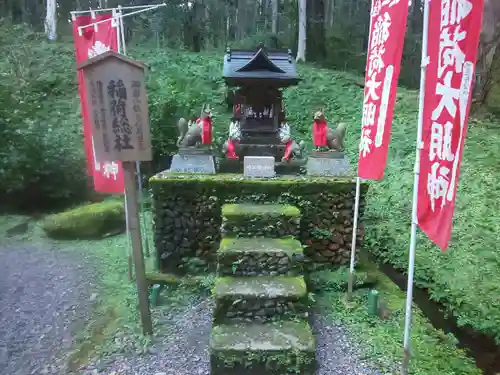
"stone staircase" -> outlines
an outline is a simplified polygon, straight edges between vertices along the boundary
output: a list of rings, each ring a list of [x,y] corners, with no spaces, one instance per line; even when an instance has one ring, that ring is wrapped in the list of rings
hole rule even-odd
[[[216,300],[210,346],[212,375],[292,375],[296,374],[313,375],[315,368],[315,340],[308,322],[308,296],[303,274],[302,262],[304,258],[301,244],[296,239],[300,223],[300,212],[296,207],[284,205],[246,205],[230,204],[222,207],[222,239],[218,253],[218,275],[214,289],[214,295]]]

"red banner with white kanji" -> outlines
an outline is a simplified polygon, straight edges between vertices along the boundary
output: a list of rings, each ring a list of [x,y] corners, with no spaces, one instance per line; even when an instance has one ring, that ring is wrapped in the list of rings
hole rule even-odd
[[[420,151],[420,161],[417,216],[419,226],[435,244],[445,251],[451,238],[452,223],[462,155],[467,129],[467,122],[469,113],[484,3],[484,0],[432,0],[429,5],[428,62],[426,70],[425,97],[423,107],[422,149]]]
[[[368,47],[363,107],[362,128],[359,151],[358,176],[365,179],[379,180],[383,178],[390,139],[394,105],[395,101],[406,28],[409,3],[408,0],[373,0],[371,18],[370,42]]]
[[[120,161],[96,161],[93,144],[92,135],[91,117],[87,109],[87,100],[84,74],[81,69],[78,73],[78,82],[83,124],[84,142],[84,146],[87,158],[87,173],[93,177],[94,187],[97,192],[110,193],[124,193],[124,176],[122,166]],[[98,14],[93,17],[89,15],[76,16],[73,20],[73,29],[76,58],[76,62],[80,63],[92,57],[110,50],[117,51],[117,34],[118,30],[111,19],[113,14]],[[82,35],[79,34],[78,27],[87,25],[102,20],[110,20],[94,26],[82,29]]]

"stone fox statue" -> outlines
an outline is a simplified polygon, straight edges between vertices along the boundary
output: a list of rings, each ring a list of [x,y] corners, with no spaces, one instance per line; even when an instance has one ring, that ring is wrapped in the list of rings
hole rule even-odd
[[[314,114],[313,131],[313,142],[316,148],[325,147],[335,151],[343,151],[344,147],[343,141],[345,136],[346,124],[342,123],[339,123],[336,129],[329,128],[325,118],[324,112],[322,108]]]
[[[180,118],[178,122],[178,126],[179,136],[177,140],[177,147],[185,147],[194,146],[201,142],[201,128],[198,126],[193,126],[194,122],[190,120],[189,122],[184,118]]]
[[[188,121],[184,118],[181,118],[178,123],[179,136],[177,140],[177,147],[191,147],[203,144],[210,145],[212,140],[212,122],[211,120],[212,114],[209,106],[203,107],[201,117],[193,121],[192,120]]]

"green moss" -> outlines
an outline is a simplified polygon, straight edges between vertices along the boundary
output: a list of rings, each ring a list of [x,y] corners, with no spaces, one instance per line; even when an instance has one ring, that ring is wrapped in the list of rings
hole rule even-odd
[[[220,277],[216,279],[214,290],[214,295],[218,298],[226,299],[251,298],[292,298],[296,299],[305,297],[307,294],[307,289],[303,276],[290,277],[284,276],[276,276],[272,277],[268,276],[248,277],[229,277]]]
[[[274,238],[236,238],[226,237],[221,240],[220,246],[218,252],[219,254],[230,253],[269,253],[282,252],[290,256],[303,253],[303,249],[301,243],[293,237],[273,239]]]
[[[315,339],[307,321],[281,321],[264,324],[250,323],[241,323],[229,325],[218,325],[213,327],[211,337],[210,345],[212,352],[219,352],[220,356],[227,352],[251,353],[263,355],[267,352],[274,352],[281,351],[284,355],[288,352],[315,352]]]
[[[60,239],[93,239],[100,238],[106,235],[120,233],[125,229],[125,212],[124,205],[122,201],[112,199],[107,201],[78,207],[64,212],[48,216],[41,221],[41,227],[49,237]]]
[[[330,291],[347,291],[349,268],[345,266],[342,266],[334,270],[329,269],[316,271],[311,272],[308,276],[308,283],[313,291],[320,293]],[[354,289],[365,288],[371,287],[377,283],[379,275],[359,270],[355,274],[355,278]]]
[[[355,182],[355,178],[349,177],[304,176],[281,175],[274,178],[259,180],[246,178],[239,174],[224,174],[220,173],[211,175],[204,175],[182,174],[166,172],[162,172],[148,179],[153,188],[164,185],[186,185],[201,184],[204,186],[209,186],[225,184],[229,183],[233,186],[264,186],[271,189],[276,188],[283,190],[290,186],[305,187],[313,185],[328,186],[328,191],[336,190],[341,191],[350,190]],[[362,193],[368,189],[368,182],[362,182],[361,185]]]
[[[399,363],[402,357],[402,345],[401,336],[404,328],[406,295],[395,284],[361,253],[357,272],[366,273],[378,283],[373,287],[379,292],[380,301],[385,304],[391,312],[388,319],[382,320],[377,317],[370,316],[367,309],[369,289],[359,290],[353,295],[353,300],[348,310],[343,302],[345,295],[343,291],[330,290],[323,293],[319,293],[317,299],[318,305],[322,307],[322,313],[330,317],[331,321],[341,321],[352,333],[356,341],[367,357],[371,358],[372,364],[377,367],[384,373],[392,370],[395,363]],[[466,375],[479,375],[481,372],[463,350],[456,347],[456,339],[451,334],[447,335],[440,331],[435,329],[419,308],[413,305],[413,313],[411,347],[412,357],[409,374],[416,375],[426,375],[430,374],[449,375],[461,374]]]
[[[278,217],[282,216],[291,217],[300,217],[300,211],[297,207],[290,205],[286,205],[266,204],[262,205],[244,204],[226,204],[222,206],[222,216],[227,218],[240,217],[246,217],[250,216],[255,217],[263,216],[268,217]]]
[[[155,223],[156,246],[159,254],[168,253],[177,254],[176,248],[189,248],[192,252],[182,256],[195,256],[198,249],[203,249],[203,258],[211,262],[215,259],[214,254],[219,247],[221,237],[268,237],[281,238],[294,235],[304,246],[304,255],[307,260],[315,260],[321,262],[344,262],[348,260],[348,246],[346,241],[335,251],[340,256],[328,258],[316,256],[318,250],[325,248],[334,242],[333,233],[346,233],[352,219],[352,205],[355,188],[355,180],[348,178],[339,178],[296,176],[281,176],[277,178],[263,181],[247,180],[240,175],[222,174],[207,176],[194,175],[174,176],[161,173],[151,179],[151,187],[153,198],[153,212]],[[300,211],[300,217],[281,218],[277,220],[272,217],[267,220],[254,216],[238,218],[223,221],[221,217],[222,206],[226,204],[263,204],[296,206]],[[196,223],[188,228],[189,233],[183,238],[177,238],[172,229],[172,218],[166,215],[172,207],[176,213],[182,205],[191,217],[196,217]],[[175,257],[169,257],[169,262],[161,261],[161,269],[173,272],[178,269],[178,262]],[[367,182],[361,185],[360,208],[360,229],[363,222],[364,200],[368,187]],[[319,239],[311,232],[314,227],[323,234]],[[168,234],[170,242],[162,242]],[[189,245],[185,244],[184,238],[189,238]]]
[[[213,327],[210,345],[211,352],[212,374],[235,374],[244,373],[250,369],[255,373],[264,374],[314,374],[315,340],[308,323],[303,321],[283,321],[264,324],[245,324],[219,325]]]

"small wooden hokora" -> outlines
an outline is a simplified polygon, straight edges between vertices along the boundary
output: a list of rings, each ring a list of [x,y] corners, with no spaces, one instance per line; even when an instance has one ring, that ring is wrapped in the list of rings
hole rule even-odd
[[[312,127],[313,139],[313,143],[317,151],[318,150],[326,148],[332,151],[343,151],[344,148],[343,139],[345,135],[345,129],[346,127],[344,123],[339,123],[336,129],[329,128],[326,119],[323,108],[321,108],[314,113],[314,119]]]
[[[204,105],[201,112],[201,116],[197,119],[188,121],[184,118],[181,118],[178,123],[179,136],[177,141],[177,145],[179,148],[192,147],[196,147],[202,145],[211,145],[212,141],[212,113],[209,105]]]

